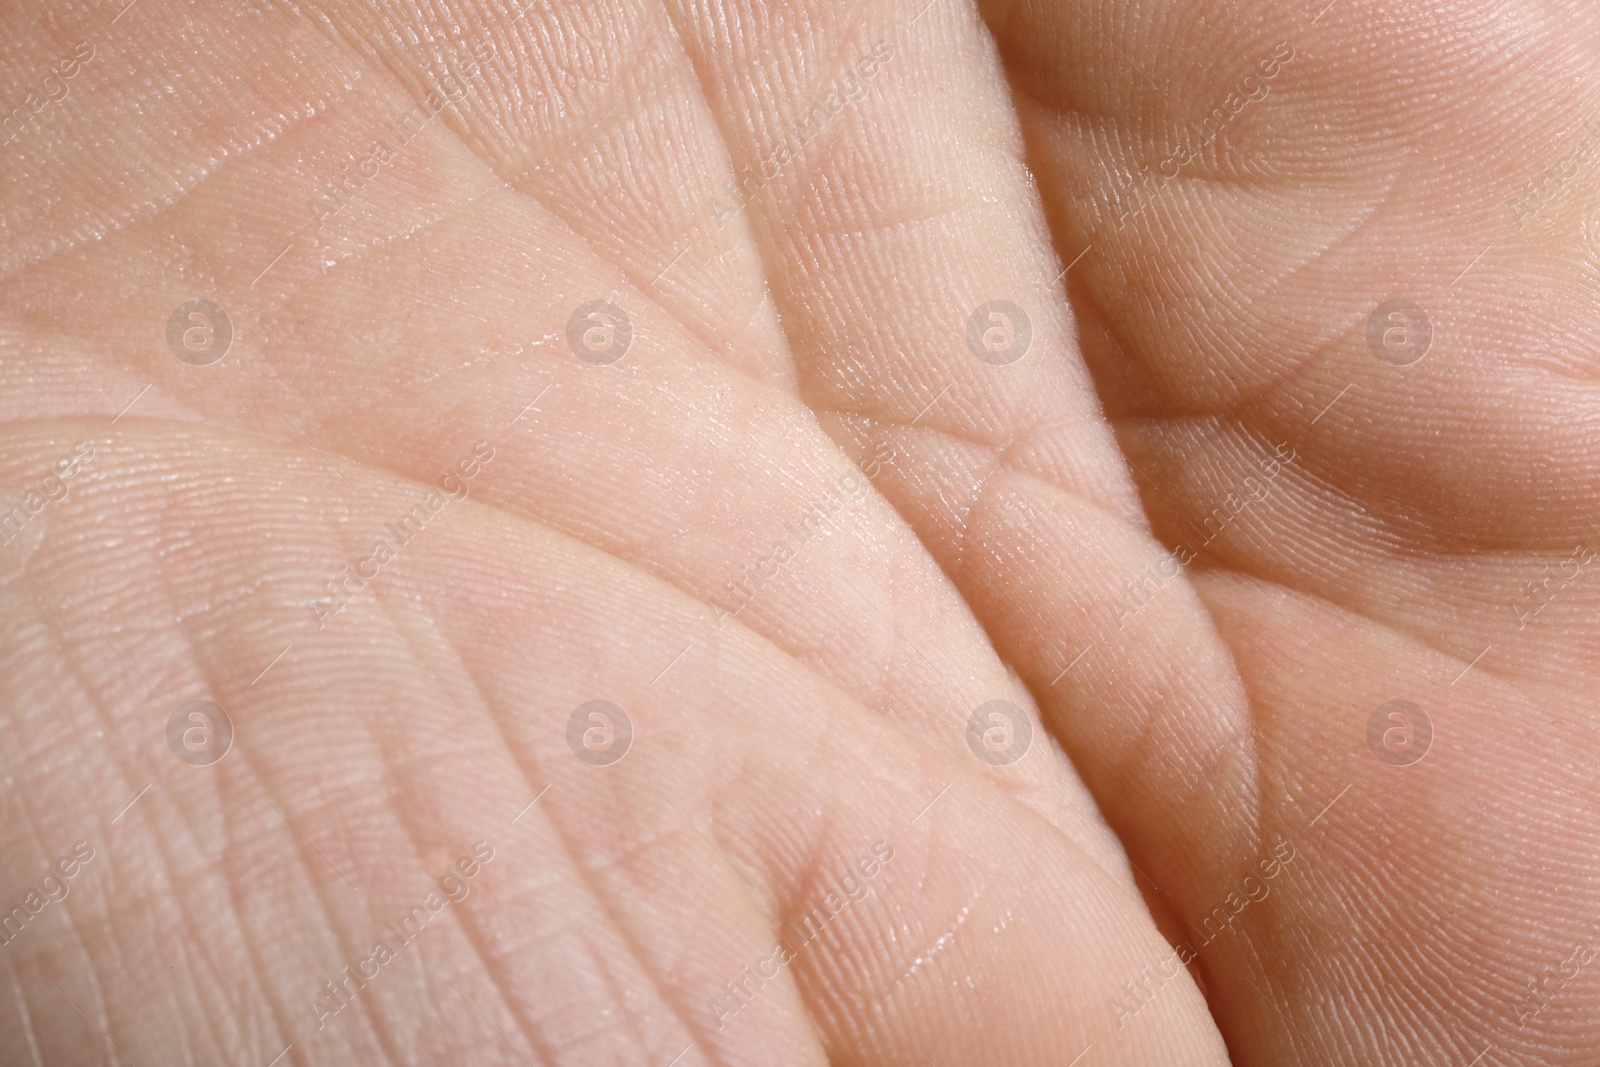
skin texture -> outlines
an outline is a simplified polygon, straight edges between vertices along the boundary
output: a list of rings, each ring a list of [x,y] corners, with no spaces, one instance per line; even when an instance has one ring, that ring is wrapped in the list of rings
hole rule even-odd
[[[1600,657],[1600,398],[1594,385],[1600,246],[1600,14],[1578,0],[1016,2],[600,2],[197,5],[145,0],[125,9],[12,6],[0,14],[0,107],[23,109],[0,137],[0,503],[25,507],[0,550],[0,907],[25,909],[0,951],[0,1064],[1203,1064],[1591,1064],[1600,1024],[1595,698]],[[234,338],[220,361],[192,366],[168,345],[168,318],[195,297],[226,308]],[[225,709],[234,737],[219,762],[186,765],[168,739],[175,708],[202,699]],[[592,766],[568,742],[574,711],[599,698],[623,708],[633,736],[620,762]],[[632,340],[614,363],[586,362],[568,342],[573,312],[598,299],[625,310]],[[999,299],[1024,311],[1027,351],[999,366],[968,344],[973,309]],[[1026,754],[1010,765],[977,758],[967,721],[991,700],[1011,701]],[[1428,316],[1427,353],[1401,366],[1380,316],[1397,299]],[[346,965],[368,977],[342,1001],[325,998]]]

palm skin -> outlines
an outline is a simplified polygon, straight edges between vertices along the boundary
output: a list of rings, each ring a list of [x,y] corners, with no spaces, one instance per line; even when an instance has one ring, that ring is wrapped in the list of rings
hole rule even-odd
[[[1597,203],[1578,181],[1529,212],[1526,186],[1570,150],[1592,95],[1596,16],[1575,5],[1441,5],[1404,15],[1352,0],[1320,12],[1251,4],[642,4],[203,8],[146,0],[120,14],[82,7],[5,14],[9,99],[85,40],[96,53],[6,147],[2,484],[18,500],[83,440],[94,455],[1,551],[5,902],[19,899],[80,839],[96,853],[7,946],[0,1062],[733,1064],[1576,1063],[1593,1056],[1596,976],[1572,961],[1596,913],[1592,719],[1596,584],[1573,546],[1597,546],[1589,349]],[[1112,200],[1285,42],[1293,57],[1145,200]],[[174,708],[200,698],[225,707],[237,734],[224,759],[200,768],[178,761],[165,731]],[[199,296],[227,307],[236,335],[223,360],[195,367],[168,348],[172,310]],[[622,761],[595,767],[567,743],[573,710],[600,698],[626,709],[635,737]],[[1039,715],[1019,763],[983,762],[969,745],[968,716],[997,698]],[[1424,308],[1434,335],[1422,360],[1396,366],[1368,346],[1367,319],[1395,298]],[[1435,732],[1426,758],[1400,767],[1368,744],[1372,712],[1398,698],[1425,709]],[[567,339],[574,310],[600,299],[626,310],[633,338],[616,361],[584,360]],[[1017,360],[982,359],[966,338],[974,308],[1001,299],[1024,310],[1032,339]],[[481,841],[494,853],[412,939],[388,931]],[[400,538],[392,526],[447,484],[425,524]],[[345,998],[325,999],[347,964],[372,978]]]

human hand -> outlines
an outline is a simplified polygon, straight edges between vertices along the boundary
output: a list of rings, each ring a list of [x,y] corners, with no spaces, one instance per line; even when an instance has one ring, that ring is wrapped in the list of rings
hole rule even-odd
[[[33,898],[11,938],[0,1062],[938,1064],[1582,1063],[1594,1040],[1593,879],[1594,411],[1588,368],[1596,197],[1546,171],[1593,173],[1570,82],[1592,91],[1593,13],[1458,5],[1400,16],[1360,0],[1318,10],[1210,3],[997,5],[836,5],[240,6],[216,11],[146,0],[133,7],[10,12],[5,223],[4,495],[24,508],[0,553],[5,610],[5,907]]]

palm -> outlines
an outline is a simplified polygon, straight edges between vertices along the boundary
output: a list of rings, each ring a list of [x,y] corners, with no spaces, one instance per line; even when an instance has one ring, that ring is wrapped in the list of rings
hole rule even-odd
[[[1587,971],[1517,1027],[1522,986],[1588,934],[1583,793],[1586,570],[1520,629],[1506,602],[1585,537],[1593,493],[1581,383],[1567,384],[1592,271],[1575,191],[1516,230],[1500,205],[1582,111],[1530,105],[1453,134],[1332,61],[1361,22],[1356,3],[1259,39],[1294,41],[1297,57],[1222,135],[1235,157],[1204,156],[1119,231],[1089,199],[1108,169],[1162,156],[1180,102],[1221,98],[1238,75],[1227,60],[1168,47],[1088,5],[991,15],[1016,100],[971,13],[955,5],[623,9],[580,4],[468,13],[196,12],[146,0],[117,20],[83,9],[61,34],[10,14],[24,71],[91,39],[103,47],[10,146],[25,179],[5,197],[7,483],[21,495],[80,440],[95,446],[66,499],[42,506],[4,549],[8,903],[80,839],[98,852],[12,942],[3,1061],[204,1061],[564,1063],[1220,1063],[1344,1062],[1503,1058],[1579,1062]],[[988,765],[969,752],[968,715],[994,698],[1035,706],[1072,761],[1039,736],[1019,764]],[[1126,593],[1282,442],[1294,455],[1179,574]],[[1394,296],[1425,306],[1435,329],[1429,357],[1403,369],[1375,359],[1361,334],[1372,308]],[[171,309],[200,294],[229,308],[238,338],[218,364],[186,366],[165,343]],[[205,770],[175,760],[164,729],[174,707],[214,699],[238,728],[233,752]],[[1426,761],[1395,768],[1367,749],[1370,712],[1397,697],[1425,707],[1438,734]],[[621,763],[587,766],[568,746],[572,712],[597,697],[625,708],[637,737]],[[1468,13],[1434,108],[1473,114],[1496,39]],[[965,337],[973,309],[999,299],[1024,309],[1033,337],[1021,360],[979,360]],[[385,932],[481,839],[496,851],[413,940]],[[1282,842],[1295,852],[1221,936],[1203,944],[1205,921]],[[384,160],[370,153],[430,88],[465,93]],[[348,999],[308,1003],[382,939],[397,951]],[[420,534],[393,528],[457,463],[464,500],[432,505]],[[1337,112],[1343,170],[1318,164],[1307,132],[1319,107]],[[1171,957],[1157,930],[1193,945],[1210,1009],[1188,977],[1150,978]],[[1529,90],[1588,67],[1567,49],[1519,74]],[[799,948],[762,987],[742,977],[782,940]],[[599,299],[628,314],[626,355],[604,308],[567,330],[576,308]],[[812,939],[793,932],[833,892],[837,912]],[[143,69],[183,72],[176,97],[147,90]],[[1481,187],[1458,178],[1499,151]]]
[[[1161,540],[1198,549],[1185,597],[1161,590],[1125,628],[1156,637],[1168,625],[1207,635],[1182,684],[1129,694],[1134,657],[1086,659],[1051,711],[1134,857],[1158,882],[1181,935],[1192,937],[1264,842],[1283,837],[1305,850],[1293,885],[1233,919],[1242,934],[1199,950],[1214,1013],[1239,1062],[1578,1063],[1593,1055],[1594,975],[1573,976],[1595,947],[1592,768],[1597,538],[1593,368],[1596,203],[1592,190],[1595,11],[1590,6],[1457,3],[1390,11],[1376,5],[1154,4],[1117,30],[1114,50],[1096,28],[1117,25],[1110,4],[1066,5],[1046,19],[996,15],[1062,257],[1090,249],[1071,276],[1088,360]],[[1368,747],[1368,718],[1396,698],[1421,707],[1435,731],[1430,755],[1396,752],[1391,766]],[[1367,321],[1394,299],[1423,307],[1433,330],[1428,352],[1385,314],[1373,348]],[[1259,466],[1283,443],[1295,457],[1270,481]],[[1243,101],[1206,127],[1205,120],[1253,72]],[[1205,24],[1208,47],[1175,32],[1180,20]],[[1015,662],[1029,638],[997,636],[997,648]],[[1163,179],[1134,185],[1145,168]]]

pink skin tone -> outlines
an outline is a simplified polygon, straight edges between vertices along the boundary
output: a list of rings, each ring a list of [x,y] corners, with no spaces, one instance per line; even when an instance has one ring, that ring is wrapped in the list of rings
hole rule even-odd
[[[1589,1062],[1600,1025],[1600,850],[1593,709],[1600,659],[1600,399],[1594,380],[1600,264],[1600,13],[1576,1],[1293,4],[1253,0],[622,3],[285,5],[232,9],[144,0],[121,13],[80,3],[0,13],[0,106],[16,108],[0,203],[0,885],[0,1063],[803,1065],[1222,1065]],[[169,317],[197,297],[226,310],[230,342],[211,318]],[[71,91],[26,104],[47,71]]]

